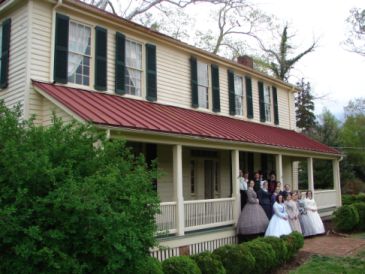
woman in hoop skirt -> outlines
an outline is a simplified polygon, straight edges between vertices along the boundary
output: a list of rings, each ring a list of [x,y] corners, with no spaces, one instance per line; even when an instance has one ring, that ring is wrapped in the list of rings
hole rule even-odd
[[[265,236],[272,236],[279,237],[282,235],[287,235],[291,233],[292,231],[288,219],[288,215],[286,212],[283,198],[282,194],[278,194],[276,197],[276,201],[273,206],[273,209],[274,213],[271,219],[268,227],[266,231]]]
[[[240,242],[247,240],[265,232],[269,221],[257,198],[257,195],[253,188],[255,183],[252,179],[249,184],[249,187],[247,191],[247,202],[240,214],[238,221],[237,228],[237,232]]]

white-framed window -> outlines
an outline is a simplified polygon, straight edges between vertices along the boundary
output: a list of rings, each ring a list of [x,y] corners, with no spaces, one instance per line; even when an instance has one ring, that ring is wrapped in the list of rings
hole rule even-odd
[[[265,115],[266,121],[271,121],[271,87],[265,85],[264,90],[264,105]]]
[[[234,78],[235,99],[235,114],[238,115],[242,116],[243,114],[243,105],[244,99],[243,101],[244,93],[243,83],[243,79],[241,76],[235,75]]]
[[[209,88],[208,75],[208,65],[204,63],[198,61],[197,64],[198,87],[198,103],[199,107],[208,109],[209,107],[208,86]]]
[[[142,96],[141,88],[142,84],[142,44],[130,40],[126,40],[125,47],[125,63],[126,67],[125,72],[125,80],[126,94],[129,94],[138,96]]]
[[[2,38],[3,28],[1,22],[0,25],[0,74],[1,72],[2,66],[1,68],[2,62]]]
[[[70,21],[69,26],[69,41],[68,64],[68,82],[88,86],[90,83],[90,72],[91,50],[91,27],[85,25],[74,21]]]

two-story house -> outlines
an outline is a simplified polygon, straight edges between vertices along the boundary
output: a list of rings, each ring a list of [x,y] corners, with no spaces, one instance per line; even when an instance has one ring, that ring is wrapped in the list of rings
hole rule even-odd
[[[341,202],[339,164],[341,156],[338,151],[311,139],[296,131],[294,96],[296,91],[295,87],[254,70],[250,58],[242,57],[234,62],[199,49],[182,42],[76,0],[0,0],[0,97],[10,108],[20,102],[25,119],[35,115],[36,122],[41,125],[50,124],[53,111],[65,121],[75,119],[92,123],[111,138],[125,138],[136,151],[146,154],[147,160],[158,158],[158,167],[165,173],[156,183],[156,189],[161,201],[161,213],[156,218],[161,246],[171,247],[166,251],[156,250],[154,254],[160,258],[187,252],[194,253],[236,241],[235,227],[240,211],[240,197],[237,179],[240,168],[252,173],[258,169],[267,174],[273,169],[281,182],[290,184],[294,190],[298,188],[297,163],[304,160],[308,163],[308,185],[313,191],[322,215],[330,214]],[[313,177],[313,159],[332,160],[333,190],[317,190]]]

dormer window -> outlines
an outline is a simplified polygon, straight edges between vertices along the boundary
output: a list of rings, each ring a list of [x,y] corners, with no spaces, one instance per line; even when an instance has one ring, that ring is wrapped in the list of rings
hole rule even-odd
[[[68,76],[68,82],[88,86],[90,82],[90,70],[91,48],[91,28],[89,27],[73,21],[70,21],[69,32],[69,44],[67,76]]]
[[[125,43],[126,49],[125,51],[126,57],[125,82],[126,94],[136,95],[137,96],[141,96],[142,67],[142,44],[133,41],[128,40],[127,39]]]

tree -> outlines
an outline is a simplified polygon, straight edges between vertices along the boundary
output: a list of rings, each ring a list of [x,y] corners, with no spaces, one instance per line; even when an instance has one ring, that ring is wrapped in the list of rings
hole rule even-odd
[[[298,91],[296,98],[295,96],[296,118],[296,123],[297,127],[301,129],[306,133],[314,129],[316,122],[316,118],[314,112],[315,107],[313,102],[314,98],[311,92],[311,86],[309,82],[305,82],[303,78],[300,80],[302,81],[297,83]]]
[[[362,56],[365,56],[365,9],[354,8],[350,10],[350,14],[346,21],[348,26],[350,29],[347,34],[347,38],[344,43],[347,49],[352,52],[356,53]]]
[[[358,116],[365,115],[365,98],[355,98],[354,100],[350,100],[348,104],[344,109],[345,115],[346,117],[353,116]]]
[[[295,46],[289,42],[295,35],[288,35],[288,29],[289,27],[287,23],[284,27],[279,40],[280,40],[279,45],[276,46],[276,49],[272,49],[274,48],[265,46],[263,42],[259,38],[258,41],[262,49],[266,54],[267,66],[276,78],[280,79],[284,81],[288,81],[290,74],[291,69],[293,69],[294,65],[307,54],[315,50],[318,43],[314,41],[307,49],[300,53],[293,56],[293,51],[295,50]]]
[[[75,122],[65,125],[60,120],[55,118],[52,125],[46,128],[35,126],[31,120],[22,122],[20,110],[10,111],[0,102],[0,262],[0,273],[135,273],[134,268],[138,260],[149,256],[149,248],[155,245],[155,224],[154,217],[158,210],[158,200],[156,192],[152,190],[151,182],[156,176],[156,168],[149,172],[142,156],[135,158],[125,146],[123,141],[116,140],[110,141],[90,127]]]

